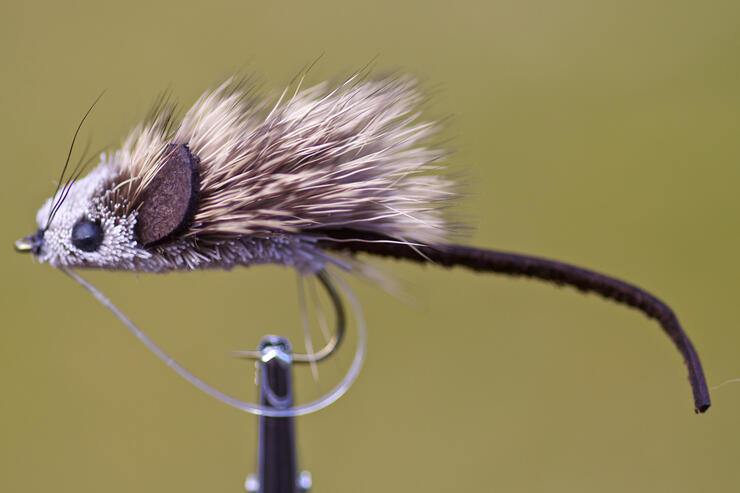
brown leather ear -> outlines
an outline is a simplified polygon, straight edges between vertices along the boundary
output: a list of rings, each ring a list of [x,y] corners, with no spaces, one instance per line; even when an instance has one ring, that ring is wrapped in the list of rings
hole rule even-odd
[[[135,232],[139,241],[145,246],[152,246],[175,238],[177,234],[185,230],[192,221],[198,203],[199,179],[198,165],[199,161],[184,144],[168,144],[163,154],[165,162],[157,174],[142,194],[142,203],[138,210]]]

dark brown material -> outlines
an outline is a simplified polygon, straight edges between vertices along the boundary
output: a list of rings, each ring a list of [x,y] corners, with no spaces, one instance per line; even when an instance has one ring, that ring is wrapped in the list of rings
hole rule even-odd
[[[517,254],[454,245],[413,247],[395,242],[388,242],[389,238],[372,233],[343,230],[339,231],[323,231],[319,245],[326,249],[362,252],[422,262],[428,262],[447,267],[464,266],[476,271],[483,271],[535,278],[552,282],[558,285],[570,285],[584,292],[594,292],[604,297],[640,310],[650,318],[656,319],[681,353],[688,368],[690,382],[693,392],[696,412],[705,412],[711,405],[708,388],[699,358],[692,344],[672,310],[661,300],[640,288],[622,281],[585,269],[560,262]]]
[[[138,210],[137,222],[135,229],[138,240],[145,246],[150,246],[165,242],[186,228],[192,220],[197,204],[197,197],[199,189],[198,159],[192,155],[186,145],[169,144],[164,151],[165,163],[144,192],[142,199],[142,204]]]

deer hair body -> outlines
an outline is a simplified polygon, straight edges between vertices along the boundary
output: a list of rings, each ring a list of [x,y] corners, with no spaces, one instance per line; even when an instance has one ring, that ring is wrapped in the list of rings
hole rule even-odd
[[[337,85],[325,84],[284,94],[272,102],[256,97],[247,83],[233,79],[206,93],[178,120],[171,105],[158,104],[148,119],[134,129],[117,152],[102,154],[99,165],[83,178],[79,178],[85,166],[78,166],[37,214],[38,231],[15,244],[18,251],[30,251],[41,261],[66,270],[78,267],[149,272],[273,264],[292,267],[304,274],[318,274],[333,264],[348,268],[338,254],[366,253],[446,266],[463,266],[474,270],[535,278],[597,294],[639,310],[658,321],[682,355],[688,368],[696,412],[704,412],[711,404],[699,356],[670,308],[656,297],[633,285],[575,266],[539,258],[452,244],[454,228],[443,212],[456,199],[455,184],[446,174],[442,162],[447,153],[429,144],[440,125],[420,119],[419,106],[423,99],[414,80],[402,76],[373,80],[358,74]]]

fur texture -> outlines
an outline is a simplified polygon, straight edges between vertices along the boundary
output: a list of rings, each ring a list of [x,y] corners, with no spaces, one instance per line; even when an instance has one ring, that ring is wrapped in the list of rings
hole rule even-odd
[[[280,263],[311,273],[321,269],[330,257],[319,249],[316,242],[325,238],[323,231],[339,229],[379,234],[395,241],[416,245],[444,243],[450,230],[441,212],[452,196],[453,183],[439,173],[444,152],[427,144],[439,125],[418,120],[422,98],[414,81],[405,77],[370,80],[357,75],[335,87],[325,83],[289,94],[287,90],[273,102],[256,99],[247,83],[231,80],[204,94],[179,122],[174,119],[174,108],[161,104],[147,121],[135,128],[117,152],[103,155],[97,168],[74,184],[44,234],[39,258],[56,266],[86,267],[161,272],[175,269],[222,268],[259,263]],[[185,144],[199,161],[200,188],[193,220],[186,229],[167,243],[145,249],[137,240],[134,229],[145,192],[165,162],[164,150],[170,144]],[[70,243],[71,230],[80,219],[100,223],[105,236],[99,251],[83,252]],[[60,198],[62,190],[39,211],[37,221],[42,229],[52,206]]]

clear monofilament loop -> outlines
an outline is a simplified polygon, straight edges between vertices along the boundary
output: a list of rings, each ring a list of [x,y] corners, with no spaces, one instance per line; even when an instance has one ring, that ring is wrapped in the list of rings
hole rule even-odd
[[[360,303],[347,283],[340,277],[324,272],[325,276],[336,284],[340,292],[350,303],[357,327],[357,338],[355,354],[352,362],[347,372],[341,381],[332,389],[321,397],[309,403],[283,409],[278,409],[244,401],[226,394],[204,382],[178,363],[162,349],[145,333],[139,328],[98,289],[70,268],[62,267],[61,270],[85,288],[102,304],[107,308],[143,343],[168,366],[189,382],[204,392],[224,403],[241,410],[258,416],[279,417],[290,417],[304,415],[318,411],[330,405],[346,393],[358,376],[365,358],[367,339],[367,331]]]

